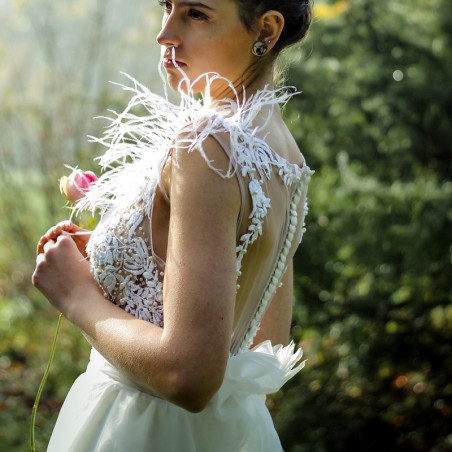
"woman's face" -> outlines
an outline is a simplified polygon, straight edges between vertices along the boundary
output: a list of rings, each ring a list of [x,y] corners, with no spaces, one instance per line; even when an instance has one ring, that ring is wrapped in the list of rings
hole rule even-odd
[[[209,0],[191,1],[177,0],[163,1],[159,0],[164,9],[162,29],[157,37],[157,41],[162,47],[163,65],[166,70],[169,84],[176,91],[183,76],[178,67],[185,73],[191,83],[199,76],[208,72],[215,72],[226,78],[237,85],[243,82],[242,77],[255,58],[250,51],[257,36],[246,29],[240,20],[235,0]],[[214,98],[224,94],[225,84],[221,87],[218,83],[210,94]],[[193,92],[201,92],[205,86],[204,78],[193,86]],[[187,89],[182,84],[181,89]],[[173,61],[173,51],[175,56]]]

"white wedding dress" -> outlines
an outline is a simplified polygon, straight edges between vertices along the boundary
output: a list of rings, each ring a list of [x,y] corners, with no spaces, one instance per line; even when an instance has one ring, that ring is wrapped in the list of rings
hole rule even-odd
[[[279,390],[283,384],[303,367],[300,350],[294,350],[294,344],[284,347],[265,342],[249,350],[264,312],[281,282],[284,272],[302,237],[306,205],[307,185],[312,172],[306,165],[299,166],[288,162],[272,151],[253,126],[253,119],[263,106],[272,105],[276,108],[291,96],[287,91],[262,90],[241,103],[226,100],[212,110],[184,95],[180,106],[174,106],[134,81],[133,97],[127,109],[115,117],[103,138],[96,140],[109,147],[100,164],[108,170],[80,204],[79,209],[101,208],[102,219],[92,235],[88,247],[92,272],[108,299],[132,315],[164,328],[164,301],[162,297],[165,263],[152,249],[152,217],[156,190],[162,190],[159,177],[175,146],[187,148],[187,152],[203,152],[202,144],[207,135],[216,138],[230,159],[230,168],[226,171],[216,168],[214,163],[205,158],[206,162],[220,178],[237,177],[242,195],[241,211],[237,226],[237,293],[229,359],[221,388],[201,413],[191,413],[154,395],[128,378],[93,349],[87,369],[74,383],[63,405],[48,447],[49,452],[275,452],[283,450],[265,403],[265,396]],[[137,106],[147,112],[139,117],[133,112]],[[174,142],[176,136],[184,136],[184,143]]]

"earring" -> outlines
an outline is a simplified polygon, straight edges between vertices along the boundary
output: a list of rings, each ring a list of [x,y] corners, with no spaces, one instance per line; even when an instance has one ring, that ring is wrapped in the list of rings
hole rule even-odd
[[[253,43],[252,52],[255,56],[260,57],[264,55],[268,50],[268,45],[271,41],[264,42],[266,41],[260,39]]]

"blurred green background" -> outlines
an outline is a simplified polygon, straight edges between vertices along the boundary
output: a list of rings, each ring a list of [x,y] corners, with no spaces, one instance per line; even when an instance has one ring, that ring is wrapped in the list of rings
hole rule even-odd
[[[310,188],[310,208],[304,241],[296,257],[296,298],[293,337],[305,349],[306,368],[268,402],[286,452],[399,451],[452,451],[452,340],[451,253],[452,186],[451,175],[452,139],[452,2],[448,0],[363,0],[317,1],[312,32],[302,47],[290,51],[285,59],[293,62],[286,74],[289,83],[304,91],[287,105],[286,118],[314,174]],[[48,356],[58,315],[31,285],[36,240],[49,226],[69,216],[58,190],[58,178],[69,172],[63,164],[96,170],[93,160],[102,150],[86,142],[86,135],[102,133],[102,122],[91,119],[110,108],[120,110],[127,104],[127,95],[107,81],[125,82],[119,71],[126,71],[159,93],[162,89],[156,66],[159,52],[154,37],[160,22],[160,9],[144,0],[126,3],[120,0],[0,0],[0,181],[0,451],[11,452],[28,450],[31,408]],[[53,368],[43,394],[36,425],[38,451],[43,451],[59,408],[72,380],[85,368],[89,348],[74,327],[63,321]]]

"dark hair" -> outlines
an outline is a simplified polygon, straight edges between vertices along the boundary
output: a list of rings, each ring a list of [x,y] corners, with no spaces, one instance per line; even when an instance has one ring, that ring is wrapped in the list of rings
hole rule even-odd
[[[284,18],[284,27],[281,35],[278,41],[272,49],[272,53],[274,58],[284,49],[302,40],[306,35],[311,23],[312,15],[311,11],[310,0],[236,0],[238,5],[239,15],[242,22],[248,30],[252,30],[258,18],[267,11],[272,10],[276,11],[282,14]]]

